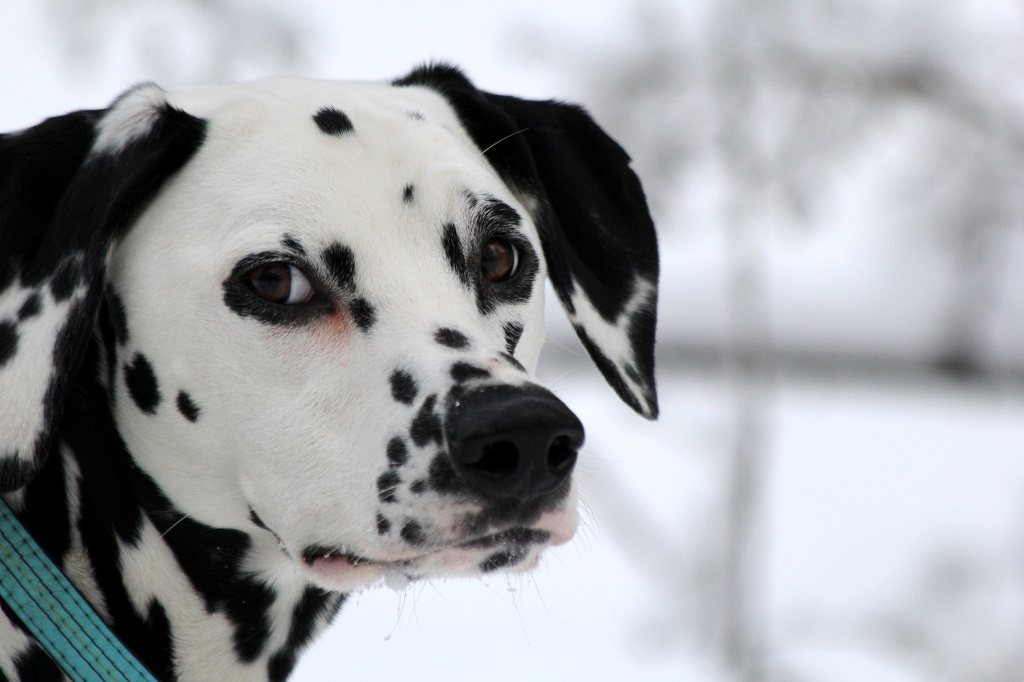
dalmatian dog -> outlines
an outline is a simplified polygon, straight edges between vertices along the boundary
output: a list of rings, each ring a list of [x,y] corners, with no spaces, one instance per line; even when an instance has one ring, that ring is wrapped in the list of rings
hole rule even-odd
[[[573,467],[585,436],[572,410],[532,378],[543,340],[543,291],[547,279],[592,359],[624,403],[647,418],[655,418],[654,340],[658,269],[656,237],[642,189],[625,152],[576,105],[481,92],[456,67],[430,63],[390,83],[274,79],[169,92],[149,83],[124,92],[108,109],[73,112],[0,137],[0,491],[31,534],[129,649],[161,680],[284,680],[304,646],[336,615],[348,593],[393,577],[413,580],[531,569],[546,548],[569,541],[578,522]],[[6,604],[0,619],[0,679],[36,681],[63,677]]]

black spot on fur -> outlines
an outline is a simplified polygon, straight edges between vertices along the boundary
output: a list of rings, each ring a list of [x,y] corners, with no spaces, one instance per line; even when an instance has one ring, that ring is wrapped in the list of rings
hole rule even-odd
[[[109,317],[112,324],[115,338],[119,346],[124,346],[128,339],[129,335],[126,310],[122,300],[113,290],[108,289],[106,297],[107,306],[109,311]]]
[[[461,332],[457,330],[449,328],[440,328],[435,333],[435,340],[438,344],[459,350],[469,347],[469,339]]]
[[[514,367],[521,371],[526,371],[524,366],[515,358],[510,354],[503,353],[499,356],[501,357]]]
[[[348,306],[354,321],[362,331],[369,331],[376,321],[376,312],[374,306],[368,302],[365,298],[360,297],[353,300]]]
[[[441,493],[452,493],[461,491],[463,486],[458,476],[445,453],[441,452],[436,454],[429,467],[428,474],[428,480],[431,488],[435,491]]]
[[[267,526],[251,507],[249,510],[249,517],[253,524],[260,528],[264,530],[270,530]]]
[[[39,293],[33,293],[24,301],[17,314],[17,318],[20,322],[26,320],[39,314],[42,309],[41,299]]]
[[[410,435],[415,445],[421,447],[430,442],[441,444],[442,440],[442,426],[440,417],[434,410],[437,396],[435,394],[429,396],[424,402],[412,423],[410,431]]]
[[[159,405],[161,398],[157,380],[150,362],[140,353],[136,353],[132,364],[124,367],[125,382],[132,398],[141,411],[148,414],[155,414],[156,410]]]
[[[506,350],[509,355],[513,355],[524,330],[523,324],[512,322],[504,325],[503,330],[505,338]]]
[[[407,112],[408,117],[414,120],[422,121],[426,120],[424,114],[418,111],[415,110]]]
[[[382,503],[393,503],[397,501],[396,491],[401,479],[395,470],[389,470],[378,477],[377,481],[378,497]]]
[[[333,107],[328,106],[322,108],[313,116],[313,120],[323,133],[330,135],[343,135],[354,132],[354,127],[349,117],[341,111]]]
[[[475,379],[484,379],[488,378],[492,375],[489,370],[475,366],[465,362],[458,362],[451,366],[450,375],[454,381],[460,383]]]
[[[353,251],[348,247],[334,242],[324,250],[321,257],[332,277],[339,287],[346,292],[354,291],[355,283],[355,257]]]
[[[54,298],[58,303],[68,300],[84,279],[83,264],[81,258],[71,257],[63,261],[53,274],[49,283]]]
[[[456,226],[452,223],[446,223],[443,228],[442,241],[442,247],[449,264],[452,269],[462,283],[467,286],[471,285],[471,279],[467,259],[462,247]]]
[[[0,322],[0,367],[3,367],[16,353],[19,338],[16,325],[12,322],[8,321]]]
[[[376,524],[378,535],[385,535],[391,531],[391,522],[383,514],[379,513],[376,516]]]
[[[295,665],[299,651],[309,643],[317,629],[319,621],[329,622],[344,601],[346,595],[332,593],[315,586],[308,586],[295,606],[287,640],[283,648],[272,656],[268,663],[268,675],[271,682],[282,682],[289,676]]]
[[[392,395],[395,400],[404,404],[412,404],[418,392],[418,387],[416,382],[408,372],[401,370],[396,370],[391,374],[390,379],[391,389]]]
[[[409,204],[413,203],[415,194],[415,189],[413,185],[409,184],[404,187],[403,192],[402,199],[404,203]]]
[[[194,403],[189,394],[184,391],[180,391],[177,396],[176,403],[179,412],[189,421],[195,423],[199,417],[200,411],[199,407]]]
[[[395,437],[390,440],[387,447],[387,456],[390,467],[395,468],[400,467],[408,461],[408,449],[403,439],[399,437]]]
[[[416,479],[410,484],[409,488],[412,493],[417,494],[421,494],[427,491],[428,483],[426,479]]]
[[[64,679],[61,669],[55,664],[38,644],[32,643],[28,648],[17,655],[14,660],[14,666],[19,680],[35,682],[60,682]]]
[[[287,250],[301,256],[305,254],[305,249],[293,235],[285,234],[282,240],[283,247]]]
[[[480,570],[485,573],[495,571],[519,563],[527,554],[524,550],[508,549],[491,555],[484,560],[480,565]]]
[[[403,526],[400,532],[401,537],[409,544],[415,546],[423,545],[426,541],[426,537],[423,529],[420,523],[414,520],[408,520]]]

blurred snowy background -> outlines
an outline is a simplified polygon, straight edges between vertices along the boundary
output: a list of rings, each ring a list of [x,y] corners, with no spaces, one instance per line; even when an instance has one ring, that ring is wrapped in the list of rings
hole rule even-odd
[[[586,522],[574,543],[554,551],[531,576],[415,585],[400,593],[381,587],[358,595],[300,663],[295,680],[549,680],[996,681],[1024,679],[1024,156],[1024,6],[1017,0],[765,0],[467,3],[363,3],[214,0],[3,0],[0,13],[0,130],[17,129],[66,110],[103,106],[133,81],[174,83],[244,79],[282,72],[334,78],[392,78],[429,57],[456,61],[483,88],[522,96],[579,100],[631,152],[650,197],[662,238],[659,376],[663,418],[653,425],[633,416],[603,384],[553,306],[543,374],[585,421],[589,442],[580,465]]]

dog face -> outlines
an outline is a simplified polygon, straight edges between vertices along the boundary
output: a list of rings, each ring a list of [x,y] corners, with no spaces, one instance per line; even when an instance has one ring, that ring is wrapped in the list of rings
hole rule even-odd
[[[24,484],[47,453],[60,405],[72,389],[83,349],[99,335],[114,419],[134,462],[179,512],[209,526],[242,530],[256,539],[253,571],[296,571],[328,589],[353,589],[391,572],[414,578],[533,566],[544,547],[567,541],[576,529],[575,494],[571,473],[584,431],[570,410],[531,378],[543,339],[543,287],[548,276],[589,353],[621,397],[639,412],[654,417],[653,338],[658,258],[649,215],[625,154],[578,108],[482,94],[454,69],[428,66],[393,84],[276,80],[171,93],[147,85],[128,92],[105,112],[84,112],[70,124],[83,133],[79,165],[23,215],[39,215],[34,238],[15,237],[14,217],[5,217],[3,238],[19,247],[0,275],[0,330],[9,330],[0,368],[0,395],[20,398],[3,407],[2,470],[6,490]],[[57,135],[33,128],[35,145],[56,144]],[[20,163],[18,138],[10,135],[3,152]],[[21,315],[32,300],[38,311]]]

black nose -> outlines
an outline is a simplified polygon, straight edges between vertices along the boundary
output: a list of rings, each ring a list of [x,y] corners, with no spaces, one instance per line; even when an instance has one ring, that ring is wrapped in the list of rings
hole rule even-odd
[[[526,502],[556,490],[569,478],[584,440],[583,426],[574,413],[550,392],[536,385],[495,385],[475,388],[466,392],[454,391],[448,400],[445,428],[454,468],[462,480],[479,493],[491,499],[511,499]]]

